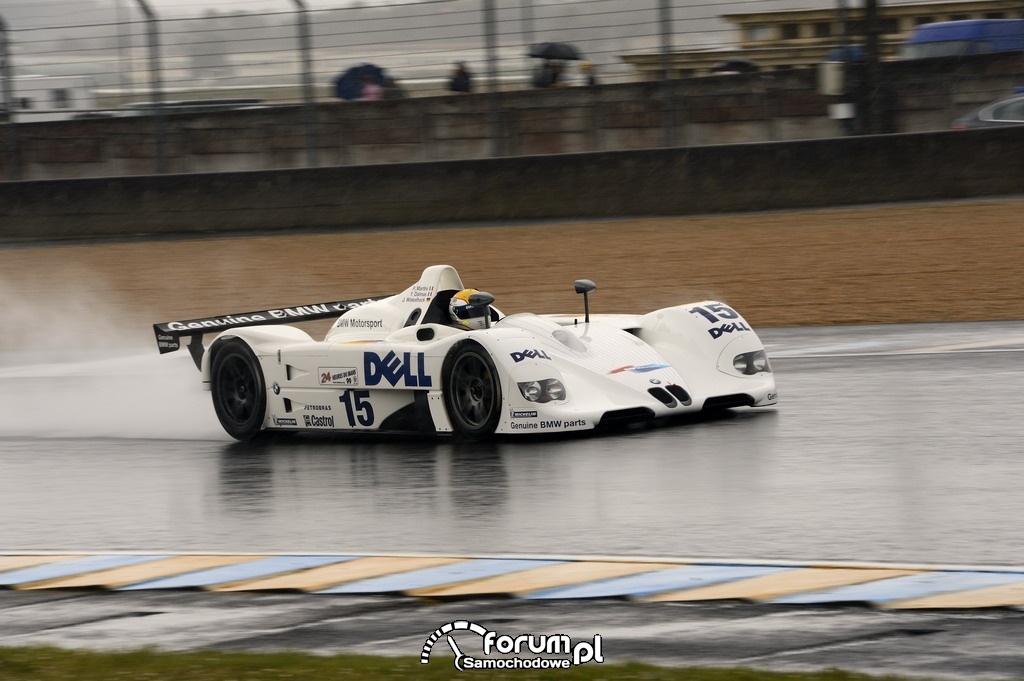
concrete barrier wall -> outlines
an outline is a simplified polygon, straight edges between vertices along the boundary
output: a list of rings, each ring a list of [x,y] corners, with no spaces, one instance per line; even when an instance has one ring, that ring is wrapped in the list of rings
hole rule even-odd
[[[225,173],[33,181],[0,183],[0,239],[7,240],[351,227],[513,219],[695,214],[709,212],[804,208],[890,201],[941,199],[1022,193],[1024,189],[1024,127],[787,142],[440,162]]]
[[[655,149],[665,143],[664,91],[658,82],[503,92],[494,102],[486,95],[430,97],[372,102],[321,102],[315,107],[316,131],[314,147],[322,166],[443,161],[493,157],[495,149],[507,156]],[[839,122],[828,118],[828,105],[839,100],[818,93],[815,69],[792,69],[784,71],[678,80],[671,87],[675,141],[684,146],[830,138],[846,134]],[[275,108],[167,116],[163,148],[167,171],[174,173],[207,173],[306,167],[307,159],[304,112],[298,105]],[[141,117],[17,124],[17,139],[20,179],[50,179],[147,174],[156,172],[155,120]],[[917,132],[948,129],[952,118],[1011,91],[1018,82],[1022,62],[1017,54],[994,54],[959,60],[925,60],[881,64],[885,82],[891,84],[887,132]],[[0,178],[10,178],[13,159],[7,126],[0,125]],[[856,69],[851,69],[849,81],[857,82]]]

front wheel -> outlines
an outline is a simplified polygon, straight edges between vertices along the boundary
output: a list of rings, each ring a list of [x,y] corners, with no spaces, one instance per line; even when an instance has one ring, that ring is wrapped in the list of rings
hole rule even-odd
[[[211,370],[211,393],[216,414],[225,431],[235,439],[243,441],[251,440],[261,432],[266,413],[267,399],[264,378],[256,356],[246,343],[236,338],[216,344],[213,350]]]
[[[500,420],[502,401],[500,382],[494,364],[486,350],[476,342],[466,341],[456,346],[445,360],[442,373],[444,380],[444,394],[447,410],[455,433],[477,439],[484,439],[494,433]]]

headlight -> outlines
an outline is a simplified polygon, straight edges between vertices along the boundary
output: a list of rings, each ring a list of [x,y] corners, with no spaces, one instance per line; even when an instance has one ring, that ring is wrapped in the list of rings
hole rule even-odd
[[[547,379],[540,381],[521,382],[517,384],[524,398],[531,402],[545,403],[551,401],[558,401],[566,399],[566,391],[562,382],[556,379]]]
[[[544,389],[545,394],[550,400],[557,401],[565,399],[566,393],[564,386],[561,382],[555,379],[550,379],[545,381],[544,382]]]
[[[753,375],[759,373],[770,373],[771,371],[767,356],[764,350],[759,350],[740,354],[734,357],[733,364],[735,370],[744,375]]]
[[[519,387],[525,399],[532,402],[538,401],[541,397],[543,395],[542,388],[539,382],[533,381],[535,382],[518,383]]]

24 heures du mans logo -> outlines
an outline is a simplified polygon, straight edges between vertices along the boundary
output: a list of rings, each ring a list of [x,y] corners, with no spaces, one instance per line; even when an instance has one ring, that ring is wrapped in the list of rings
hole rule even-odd
[[[564,634],[548,635],[521,634],[514,636],[499,634],[473,622],[462,620],[444,624],[427,637],[421,653],[421,664],[428,664],[434,644],[444,636],[455,656],[454,665],[460,671],[483,669],[566,669],[588,663],[603,663],[602,636],[596,635],[590,640],[581,640],[574,643],[569,636]],[[477,658],[465,653],[450,634],[455,631],[470,631],[482,637],[482,650],[485,657]],[[497,654],[504,657],[491,657]]]

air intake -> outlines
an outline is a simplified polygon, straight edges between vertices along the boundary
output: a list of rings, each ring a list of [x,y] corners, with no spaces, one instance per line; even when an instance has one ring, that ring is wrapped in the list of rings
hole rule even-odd
[[[755,400],[750,395],[744,394],[734,394],[732,395],[727,395],[711,397],[706,400],[703,407],[704,410],[721,410],[734,407],[747,406],[752,406]]]
[[[648,393],[669,407],[674,407],[678,404],[676,400],[666,389],[659,386],[648,389]]]
[[[654,419],[654,412],[650,409],[641,407],[610,411],[604,413],[599,422],[599,427],[616,427],[649,422]]]
[[[671,384],[666,386],[667,391],[679,401],[682,405],[687,406],[692,405],[692,399],[685,389],[678,385]]]

